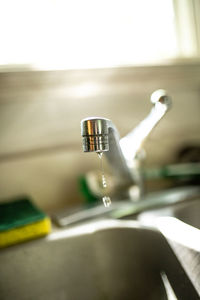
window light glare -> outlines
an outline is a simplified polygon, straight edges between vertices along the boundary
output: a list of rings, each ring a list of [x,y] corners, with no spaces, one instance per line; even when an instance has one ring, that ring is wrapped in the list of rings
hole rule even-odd
[[[200,242],[200,230],[177,219],[178,218],[170,217],[161,217],[156,219],[156,224],[165,237],[184,246],[199,252],[200,250],[200,245],[199,240]]]
[[[47,0],[41,1],[37,0],[33,1],[19,0],[20,1],[9,0],[0,2],[0,20],[1,48],[0,65],[11,64],[26,64],[31,65],[38,69],[88,68],[138,64],[147,63],[176,56],[177,51],[172,0],[153,0],[149,1],[145,0],[124,0],[117,1],[111,0],[107,1],[87,0],[83,1],[79,0]]]

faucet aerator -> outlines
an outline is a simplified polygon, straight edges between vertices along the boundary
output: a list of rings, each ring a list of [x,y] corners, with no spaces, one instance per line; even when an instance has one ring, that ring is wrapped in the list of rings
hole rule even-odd
[[[81,133],[83,140],[83,151],[86,152],[100,152],[109,151],[108,129],[108,124],[107,122],[108,120],[104,118],[92,117],[94,118],[87,118],[82,120],[81,123]]]

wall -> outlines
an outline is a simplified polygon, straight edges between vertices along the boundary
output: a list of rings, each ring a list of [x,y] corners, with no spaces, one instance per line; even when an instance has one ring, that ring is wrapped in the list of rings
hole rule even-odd
[[[151,107],[149,100],[150,95],[155,89],[162,88],[166,89],[173,98],[173,108],[165,117],[152,133],[145,145],[145,149],[147,153],[147,165],[159,165],[173,162],[176,151],[183,145],[200,143],[200,63],[196,64],[165,66],[124,68],[77,71],[28,71],[0,73],[0,202],[6,198],[20,194],[29,194],[41,208],[49,211],[83,201],[77,187],[77,177],[81,174],[90,170],[98,168],[98,161],[95,155],[83,154],[81,150],[80,123],[82,118],[90,116],[104,116],[113,120],[122,136],[135,126],[146,116]]]

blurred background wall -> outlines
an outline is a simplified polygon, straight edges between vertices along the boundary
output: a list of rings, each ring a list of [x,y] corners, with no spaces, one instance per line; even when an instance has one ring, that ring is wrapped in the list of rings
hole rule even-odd
[[[92,34],[84,36],[81,29],[84,19],[79,6],[73,6],[72,11],[76,17],[76,22],[67,24],[62,21],[58,29],[61,37],[54,41],[51,36],[53,26],[47,37],[44,33],[49,30],[46,25],[39,41],[36,37],[42,27],[34,25],[29,33],[25,32],[27,16],[19,22],[19,40],[16,39],[15,22],[10,19],[9,36],[4,33],[0,71],[0,201],[13,196],[24,194],[30,195],[40,207],[49,211],[83,201],[76,182],[79,175],[99,167],[99,163],[95,155],[83,154],[81,148],[80,123],[82,118],[90,116],[101,116],[109,118],[115,123],[121,135],[125,135],[145,117],[151,108],[149,99],[152,92],[160,87],[166,89],[173,99],[173,108],[159,124],[145,143],[146,157],[146,166],[159,166],[175,162],[177,152],[186,145],[200,145],[200,72],[198,23],[200,19],[196,9],[199,4],[195,1],[169,1],[168,15],[164,18],[168,21],[169,33],[164,26],[155,36],[148,37],[148,21],[143,18],[144,29],[136,34],[135,24],[130,22],[137,14],[135,9],[131,15],[128,2],[120,5],[116,14],[115,5],[111,0],[109,16],[105,17],[103,8],[99,11],[94,6],[92,12],[99,16],[97,22],[98,30],[92,39]],[[78,36],[78,29],[83,36],[81,44],[73,45],[73,34]],[[156,18],[155,8],[164,9],[158,0],[150,2]],[[126,9],[122,19],[119,14],[121,7],[127,7],[129,21],[126,25]],[[159,17],[153,23],[151,31],[157,27],[163,19]],[[41,23],[44,17],[45,4],[39,10]],[[184,29],[186,24],[182,23],[186,14],[188,22],[186,35]],[[21,0],[27,14],[31,14],[30,8]],[[34,8],[32,19],[37,12],[39,4],[32,4]],[[126,46],[120,48],[118,56],[113,54],[120,44]],[[102,37],[107,28],[110,30],[105,41]],[[57,13],[61,13],[64,2],[59,0],[60,7]],[[66,25],[71,25],[64,38],[61,29],[66,33]],[[112,20],[112,8],[114,19],[113,24],[110,28],[109,20]],[[57,5],[52,1],[45,1],[46,5]],[[49,14],[48,23],[53,25],[54,23]],[[31,55],[31,50],[36,50],[37,56]],[[130,51],[122,52],[129,46],[131,40]],[[104,32],[98,26],[104,24]],[[53,52],[58,60],[52,60]],[[47,60],[48,48],[51,56]],[[5,9],[9,14],[8,3]],[[142,40],[140,47],[135,45]],[[114,30],[115,24],[119,24],[118,28]],[[47,38],[46,44],[41,40]],[[63,38],[65,42],[64,49],[62,43]],[[27,22],[29,30],[31,22]],[[127,32],[127,38],[122,39]],[[87,23],[86,30],[91,24]],[[74,32],[75,23],[78,24]],[[53,44],[57,45],[51,50]],[[61,48],[63,52],[56,51]],[[194,15],[196,22],[193,24]],[[138,1],[132,1],[137,5]],[[100,42],[94,46],[100,38]],[[55,31],[53,37],[57,36]]]

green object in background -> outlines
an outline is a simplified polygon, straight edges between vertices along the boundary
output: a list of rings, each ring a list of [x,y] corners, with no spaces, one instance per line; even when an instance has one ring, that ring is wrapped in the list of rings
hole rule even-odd
[[[88,185],[87,180],[85,175],[80,175],[78,179],[79,187],[81,193],[84,197],[87,203],[93,203],[97,202],[99,198],[93,194],[89,186]]]
[[[145,181],[152,180],[159,180],[163,179],[170,180],[177,180],[180,182],[184,181],[188,181],[194,183],[200,183],[200,163],[183,163],[181,164],[176,164],[168,165],[157,168],[151,168],[141,169],[141,173]],[[94,176],[90,176],[92,175],[88,173],[87,174],[79,176],[78,180],[79,188],[80,192],[85,199],[87,204],[92,204],[98,201],[100,197],[98,191],[98,187],[93,183],[98,179]]]
[[[200,163],[183,163],[185,164],[180,164],[168,165],[158,168],[146,169],[142,170],[143,175],[145,179],[157,179],[164,178],[185,179],[183,178],[191,179],[200,178]]]

